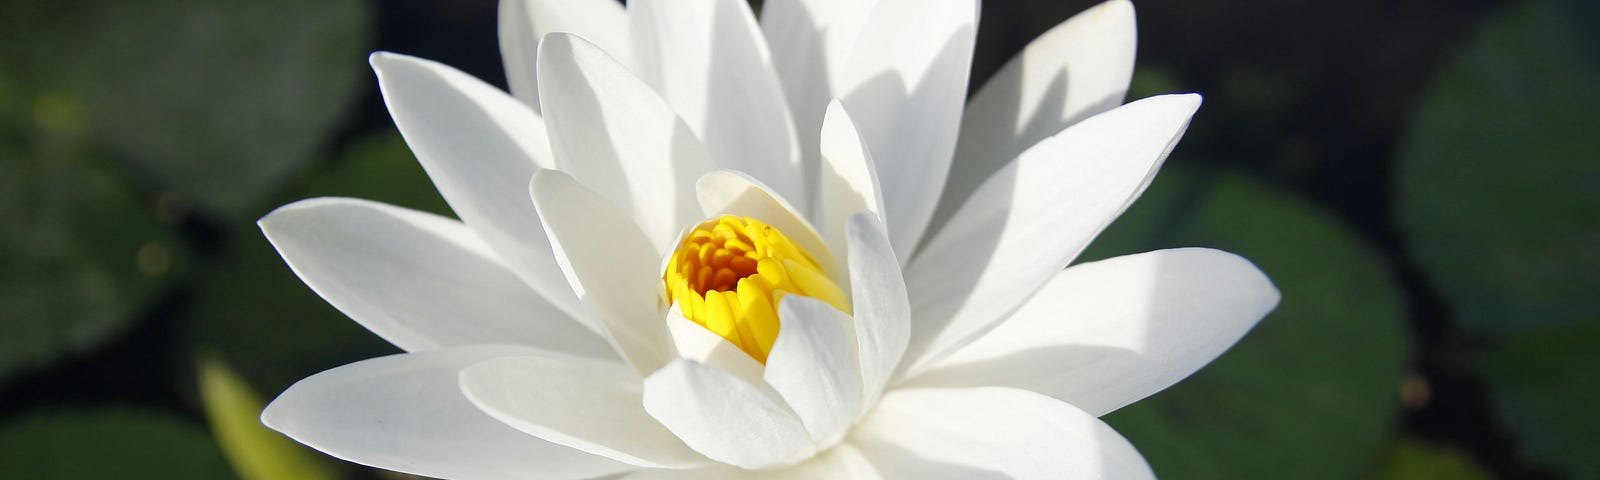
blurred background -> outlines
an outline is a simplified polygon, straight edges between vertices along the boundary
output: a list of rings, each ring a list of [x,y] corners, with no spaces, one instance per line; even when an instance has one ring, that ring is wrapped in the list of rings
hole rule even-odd
[[[1242,0],[1227,2],[1139,1],[1139,59],[1130,99],[1166,92],[1202,91],[1207,101],[1154,186],[1081,260],[1194,244],[1233,250],[1257,262],[1283,289],[1284,303],[1234,349],[1191,380],[1106,418],[1140,447],[1163,478],[1434,479],[1600,479],[1600,200],[1600,2],[1581,0]],[[0,15],[0,476],[8,478],[143,478],[348,479],[393,477],[307,451],[257,424],[262,404],[295,380],[339,364],[396,351],[321,301],[295,278],[256,229],[253,221],[280,204],[311,196],[355,196],[449,214],[389,120],[364,56],[378,48],[439,60],[503,87],[493,0],[2,0]],[[990,1],[984,3],[972,88],[1032,39],[1093,1]]]

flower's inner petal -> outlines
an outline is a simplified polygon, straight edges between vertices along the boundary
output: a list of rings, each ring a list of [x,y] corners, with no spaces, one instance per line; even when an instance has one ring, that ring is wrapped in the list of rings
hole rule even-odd
[[[806,207],[807,191],[802,189],[798,143],[789,108],[772,65],[771,56],[745,0],[635,0],[628,3],[627,13],[635,59],[634,72],[662,96],[704,142],[716,165],[745,172],[769,185],[783,197],[793,199]]]
[[[778,335],[779,323],[776,306],[785,294],[797,294],[818,298],[844,311],[849,311],[849,300],[843,290],[829,278],[813,255],[778,229],[753,218],[726,215],[699,224],[685,234],[677,250],[669,257],[662,279],[665,304],[678,304],[684,317],[701,325],[732,343],[758,361],[765,362]]]
[[[978,8],[976,0],[884,0],[877,2],[856,42],[837,95],[848,109],[869,146],[881,182],[884,213],[892,242],[901,261],[908,261],[932,217],[954,153],[967,87],[976,33]]]

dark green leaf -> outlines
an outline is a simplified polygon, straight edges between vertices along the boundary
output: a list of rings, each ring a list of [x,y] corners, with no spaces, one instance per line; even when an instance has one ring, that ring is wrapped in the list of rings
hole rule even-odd
[[[188,256],[183,240],[168,226],[158,220],[154,201],[135,195],[103,166],[94,153],[81,151],[68,136],[57,136],[47,130],[33,133],[45,139],[32,150],[0,143],[0,229],[7,233],[0,236],[0,333],[0,384],[21,372],[40,368],[62,358],[87,354],[126,330],[185,270]]]
[[[361,0],[293,0],[266,2],[243,0],[156,0],[133,2],[98,0],[67,2],[32,0],[12,3],[0,9],[8,17],[0,36],[0,58],[13,65],[30,90],[65,93],[84,102],[93,137],[123,156],[153,185],[192,200],[203,212],[230,218],[257,213],[262,194],[279,186],[284,178],[315,157],[362,88],[370,82],[364,76],[368,15]]]
[[[0,462],[6,478],[26,479],[83,480],[119,479],[131,480],[216,479],[235,478],[210,437],[201,426],[159,413],[116,409],[79,409],[38,413],[8,420],[0,429]]]
[[[1486,338],[1486,350],[1480,358],[1493,401],[1535,460],[1558,465],[1583,478],[1600,478],[1600,458],[1593,455],[1592,439],[1600,436],[1600,416],[1593,407],[1600,399],[1600,377],[1579,368],[1600,364],[1600,335],[1600,249],[1600,144],[1594,137],[1600,129],[1600,56],[1591,37],[1585,37],[1568,3],[1535,1],[1522,4],[1491,19],[1440,72],[1416,115],[1401,156],[1399,218],[1411,249],[1431,285],[1445,297],[1456,319]]]
[[[1145,195],[1104,234],[1083,258],[1087,260],[1168,247],[1209,246],[1241,254],[1261,267],[1282,291],[1281,305],[1228,353],[1193,377],[1167,391],[1107,416],[1107,420],[1129,437],[1162,476],[1205,479],[1258,478],[1351,479],[1369,471],[1384,437],[1393,429],[1398,416],[1397,388],[1405,371],[1407,356],[1404,309],[1395,280],[1377,255],[1333,217],[1299,200],[1239,176],[1201,177],[1169,166]]]

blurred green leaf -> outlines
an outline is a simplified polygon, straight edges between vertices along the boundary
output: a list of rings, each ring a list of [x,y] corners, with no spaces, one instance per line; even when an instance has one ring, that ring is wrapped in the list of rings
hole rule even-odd
[[[46,130],[25,132],[6,129],[11,134],[39,136],[38,149],[25,149],[0,139],[0,231],[0,291],[0,353],[0,385],[20,373],[40,368],[61,359],[89,353],[128,329],[187,268],[188,256],[183,240],[173,229],[159,221],[156,203],[134,194],[99,161],[99,157],[74,145],[69,135],[55,135]],[[43,105],[40,112],[69,107]]]
[[[1490,480],[1494,477],[1477,464],[1467,453],[1456,449],[1407,438],[1402,438],[1391,448],[1375,473],[1370,477],[1374,480]]]
[[[1489,20],[1441,70],[1417,112],[1400,159],[1398,217],[1409,247],[1432,286],[1443,295],[1464,327],[1487,336],[1487,350],[1480,358],[1494,402],[1535,460],[1561,465],[1582,478],[1600,478],[1600,457],[1593,456],[1592,439],[1600,436],[1600,416],[1593,408],[1600,399],[1600,379],[1576,366],[1596,366],[1600,344],[1600,249],[1600,142],[1595,142],[1600,108],[1600,52],[1590,48],[1566,3],[1533,1],[1516,6]]]
[[[214,349],[251,384],[269,393],[278,392],[296,380],[334,366],[396,352],[394,348],[342,314],[310,290],[293,273],[254,225],[229,232],[230,240],[218,258],[199,273],[194,300],[185,320],[189,344]],[[393,134],[358,141],[331,168],[305,181],[303,187],[284,197],[283,202],[318,196],[354,196],[445,214],[450,212],[400,138]]]
[[[1351,479],[1367,473],[1399,416],[1397,391],[1408,362],[1407,335],[1402,325],[1405,310],[1394,279],[1378,255],[1334,218],[1303,201],[1236,175],[1205,177],[1169,165],[1139,201],[1096,241],[1083,258],[1089,260],[1168,247],[1191,246],[1215,247],[1245,256],[1264,270],[1282,292],[1282,303],[1233,349],[1194,376],[1167,391],[1109,415],[1106,420],[1123,432],[1147,456],[1158,474],[1205,479],[1258,478]]]
[[[124,156],[150,184],[176,192],[210,214],[232,219],[257,212],[262,195],[281,185],[283,179],[314,158],[367,82],[363,75],[369,25],[367,7],[361,0],[287,0],[283,1],[215,0],[77,1],[23,0],[0,7],[6,18],[0,35],[0,56],[31,91],[57,92],[85,104],[94,138]]]
[[[0,427],[0,462],[7,478],[25,479],[84,480],[120,479],[127,480],[221,479],[234,478],[217,447],[201,426],[165,414],[143,411],[100,408],[96,409],[67,409],[32,414],[10,420]]]
[[[284,436],[265,427],[259,419],[266,402],[222,361],[213,354],[201,358],[198,368],[200,393],[212,430],[234,470],[243,480],[329,480],[339,478],[336,471],[326,458]]]

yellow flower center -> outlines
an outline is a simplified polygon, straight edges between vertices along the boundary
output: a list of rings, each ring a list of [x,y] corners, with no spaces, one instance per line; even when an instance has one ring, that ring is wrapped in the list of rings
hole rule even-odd
[[[780,330],[776,306],[784,295],[793,293],[822,300],[843,311],[850,312],[848,298],[811,254],[774,227],[748,217],[724,216],[699,224],[685,236],[679,248],[672,253],[663,276],[667,304],[676,302],[684,316],[732,343],[758,361],[765,363]]]

